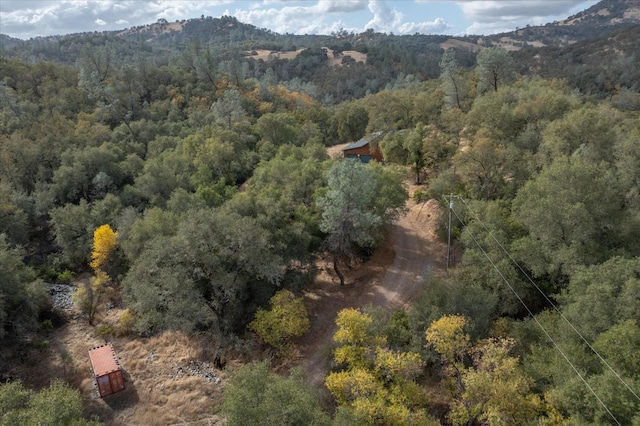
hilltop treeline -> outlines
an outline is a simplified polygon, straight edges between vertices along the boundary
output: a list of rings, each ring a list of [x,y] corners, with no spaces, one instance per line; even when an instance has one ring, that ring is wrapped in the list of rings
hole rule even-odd
[[[151,25],[136,27],[123,31],[85,33],[37,38],[25,42],[2,35],[0,46],[3,56],[28,62],[49,61],[75,66],[83,59],[85,50],[106,50],[121,63],[139,67],[142,62],[149,68],[168,66],[197,67],[196,62],[206,62],[206,66],[222,70],[237,79],[265,79],[272,84],[283,84],[295,91],[302,90],[325,105],[334,105],[394,87],[408,77],[421,82],[440,77],[439,62],[443,44],[450,36],[417,34],[401,36],[377,33],[372,30],[357,34],[341,31],[331,35],[305,35],[279,34],[242,23],[231,17],[204,17],[171,23],[163,20]],[[561,78],[584,95],[605,98],[622,91],[637,91],[638,47],[638,25],[626,18],[622,6],[606,3],[610,11],[607,22],[601,22],[601,16],[591,10],[586,16],[577,15],[572,25],[550,24],[540,27],[528,27],[509,33],[483,37],[477,36],[456,37],[462,42],[456,52],[458,64],[467,69],[474,68],[477,51],[487,47],[504,45],[503,37],[520,49],[513,54],[519,74],[527,76],[538,75],[548,79]],[[257,59],[253,53],[261,49],[276,53],[303,50],[302,54],[290,59],[279,59],[275,54],[267,60]],[[364,63],[356,61],[349,55],[350,50],[367,55]],[[339,58],[342,66],[332,66],[328,58]],[[611,22],[616,15],[620,17],[616,25]]]

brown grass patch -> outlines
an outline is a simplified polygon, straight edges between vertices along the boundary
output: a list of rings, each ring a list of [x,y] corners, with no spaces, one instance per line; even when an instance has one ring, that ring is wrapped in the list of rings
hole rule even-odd
[[[67,323],[45,336],[33,338],[37,342],[47,340],[49,345],[18,343],[0,348],[0,363],[7,366],[11,377],[22,380],[28,388],[39,389],[46,386],[55,378],[60,378],[79,389],[85,402],[87,416],[99,419],[108,425],[148,425],[199,422],[211,425],[220,423],[220,417],[214,414],[214,408],[222,402],[222,387],[226,377],[225,373],[214,368],[215,342],[203,337],[193,337],[177,332],[169,332],[150,338],[130,336],[110,338],[125,373],[126,390],[103,399],[98,397],[90,370],[88,350],[106,341],[96,334],[96,328],[89,325],[73,311]],[[120,312],[112,312],[116,318]]]
[[[286,52],[257,49],[250,52],[245,52],[248,58],[256,60],[262,60],[266,62],[270,60],[279,59],[294,59],[305,49],[304,48],[294,51],[284,51]],[[351,50],[341,52],[341,54],[334,56],[332,51],[324,46],[324,49],[328,58],[328,66],[342,65],[342,61],[344,57],[349,56],[355,60],[355,62],[359,62],[366,63],[367,58],[367,54]]]
[[[284,51],[286,52],[257,49],[250,52],[246,52],[249,58],[257,60],[263,59],[261,60],[267,61],[275,59],[294,59],[305,49],[299,49],[295,51]],[[252,52],[256,52],[258,54],[252,54]]]
[[[440,47],[445,50],[449,48],[463,48],[475,52],[479,52],[485,47],[472,43],[451,38],[440,44]]]

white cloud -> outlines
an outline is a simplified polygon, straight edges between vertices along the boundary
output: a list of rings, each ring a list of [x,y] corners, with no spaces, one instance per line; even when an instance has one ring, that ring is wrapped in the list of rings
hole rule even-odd
[[[429,22],[409,23],[409,22],[401,24],[398,29],[397,34],[411,34],[420,33],[427,34],[440,33],[444,33],[452,28],[451,24],[441,18],[437,18],[433,21]]]
[[[317,4],[308,6],[286,6],[279,8],[273,7],[266,9],[237,9],[233,12],[226,12],[241,21],[262,28],[268,28],[279,33],[312,34],[328,34],[344,29],[348,31],[361,32],[366,29],[371,28],[376,31],[400,34],[412,34],[416,32],[441,32],[451,27],[443,20],[438,18],[432,22],[405,22],[403,14],[395,10],[389,9],[384,0],[354,0],[350,1],[328,0],[320,0]],[[355,12],[367,5],[369,10],[373,15],[372,19],[362,28],[348,28],[342,19],[336,19],[334,15],[342,16],[346,13]]]
[[[236,17],[239,21],[253,25],[259,28],[268,28],[279,33],[312,34],[329,34],[343,29],[352,30],[346,28],[346,25],[340,20],[326,20],[326,13],[321,12],[317,6],[287,6],[289,7],[262,9],[256,9],[248,10],[238,9],[233,12],[227,11],[224,13]],[[356,32],[361,30],[353,29]]]
[[[390,32],[402,22],[402,14],[394,10],[390,10],[383,1],[377,0],[370,0],[368,6],[369,9],[373,15],[373,18],[366,24],[365,28],[371,28],[377,31],[386,32]]]
[[[374,29],[375,31],[398,34],[413,34],[417,32],[422,33],[441,33],[451,28],[451,25],[441,18],[437,18],[432,22],[405,22],[404,14],[394,9],[389,9],[385,1],[381,0],[369,0],[368,8],[374,16],[366,25],[365,29]]]
[[[367,4],[367,0],[319,0],[317,5],[317,9],[322,12],[327,13],[352,12],[359,11],[366,9]]]
[[[0,0],[0,31],[15,37],[28,38],[41,35],[65,34],[95,30],[97,26],[103,29],[121,29],[126,25],[139,25],[151,23],[162,17],[170,19],[182,19],[198,17],[203,11],[216,6],[232,3],[233,0],[190,1],[186,0],[74,0],[52,1],[32,1]]]
[[[452,2],[456,3],[466,19],[472,23],[464,32],[468,34],[487,34],[511,31],[518,27],[523,27],[527,25],[541,25],[556,20],[565,18],[581,9],[585,9],[596,2],[596,0],[457,0]],[[418,3],[438,3],[442,0],[414,0]]]
[[[573,6],[580,3],[584,3],[584,0],[545,0],[529,1],[497,0],[489,1],[470,0],[457,2],[466,18],[479,22],[488,23],[495,19],[505,19],[509,18],[514,19],[531,18],[560,15],[569,13]]]
[[[118,30],[126,27],[154,23],[161,17],[170,21],[208,16],[232,15],[241,21],[281,33],[312,34],[326,34],[343,29],[357,33],[370,28],[376,31],[398,34],[430,33],[461,32],[467,27],[466,33],[489,33],[512,30],[518,26],[541,24],[556,19],[560,19],[576,12],[576,7],[593,4],[596,0],[413,0],[261,0],[24,0],[0,0],[0,32],[16,37],[25,38],[42,35],[64,34],[99,30]],[[233,5],[234,12],[222,10],[226,5]],[[443,16],[442,9],[452,13]],[[459,19],[462,14],[467,22]]]

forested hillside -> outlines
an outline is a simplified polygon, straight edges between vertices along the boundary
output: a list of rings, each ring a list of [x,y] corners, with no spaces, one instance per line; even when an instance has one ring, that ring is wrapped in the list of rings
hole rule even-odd
[[[47,282],[79,282],[74,301],[97,335],[143,339],[174,331],[219,341],[216,359],[241,352],[245,364],[225,385],[225,403],[216,409],[232,424],[359,424],[619,424],[640,425],[640,118],[637,26],[620,28],[601,38],[563,47],[530,48],[514,53],[493,45],[478,52],[441,50],[438,36],[395,37],[372,33],[300,38],[265,33],[229,19],[204,19],[180,24],[186,39],[177,39],[168,22],[153,43],[143,40],[140,28],[129,35],[85,34],[5,45],[0,67],[0,338],[4,349],[39,344],[52,326]],[[257,344],[274,349],[272,366],[283,365],[310,322],[299,295],[315,278],[318,255],[328,254],[342,285],[342,271],[371,256],[391,223],[403,213],[407,176],[419,186],[411,195],[417,203],[453,194],[451,240],[462,256],[445,277],[424,277],[424,291],[411,308],[388,315],[376,308],[339,311],[324,400],[308,389],[299,370],[282,377],[258,358]],[[0,385],[0,423],[20,424],[48,412],[42,396],[55,391],[72,405],[68,420],[81,415],[76,394],[59,382],[36,395],[16,384]],[[374,133],[383,133],[377,148],[385,155],[385,166],[328,158],[326,147]],[[252,60],[251,49],[302,50],[294,59]],[[326,55],[352,50],[367,54],[366,63],[348,61],[330,66]],[[595,52],[615,52],[615,60],[595,59]],[[447,239],[447,217],[442,217],[440,234]],[[113,307],[119,312],[116,322],[106,318]],[[228,44],[213,43],[221,32]]]

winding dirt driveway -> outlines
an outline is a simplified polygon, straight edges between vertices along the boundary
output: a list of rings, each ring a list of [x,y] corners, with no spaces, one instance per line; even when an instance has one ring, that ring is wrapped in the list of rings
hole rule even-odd
[[[446,244],[439,241],[436,234],[437,224],[442,208],[435,200],[417,204],[408,200],[408,212],[392,226],[385,240],[368,261],[346,272],[346,285],[341,287],[332,270],[329,262],[323,265],[322,270],[313,286],[305,291],[305,302],[310,316],[311,326],[310,330],[300,342],[297,364],[303,367],[312,385],[317,388],[323,386],[324,377],[328,374],[333,345],[332,338],[336,330],[335,319],[338,312],[345,308],[360,308],[370,305],[382,307],[386,312],[408,307],[418,295],[430,276],[444,274],[446,255]]]

